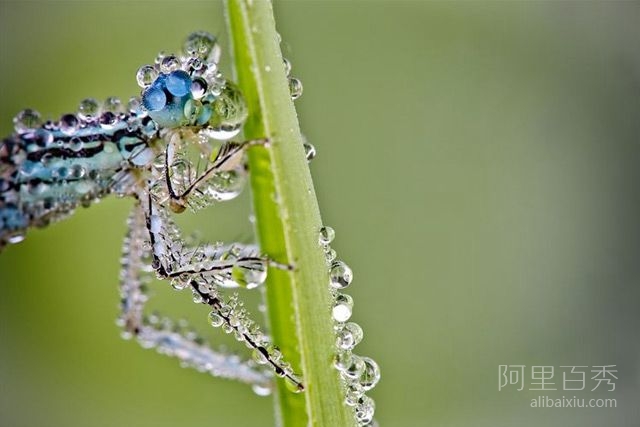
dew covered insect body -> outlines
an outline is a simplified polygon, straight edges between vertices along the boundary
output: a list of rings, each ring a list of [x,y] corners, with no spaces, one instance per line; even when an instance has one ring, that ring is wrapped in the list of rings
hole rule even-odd
[[[24,110],[14,118],[15,132],[0,142],[0,248],[21,241],[30,228],[44,226],[68,216],[79,206],[87,207],[97,200],[112,194],[135,198],[135,205],[128,220],[128,232],[124,242],[121,276],[121,314],[118,320],[124,336],[135,338],[144,346],[177,357],[185,364],[218,376],[239,380],[252,385],[258,393],[267,393],[272,386],[273,374],[287,378],[297,391],[303,389],[301,381],[249,315],[235,293],[225,298],[220,288],[256,287],[265,281],[268,267],[287,269],[288,265],[280,264],[262,255],[256,246],[236,243],[188,246],[172,219],[172,214],[207,206],[213,202],[231,199],[240,193],[247,171],[243,154],[254,145],[267,145],[269,141],[230,142],[240,132],[248,112],[238,88],[221,74],[218,68],[221,49],[212,35],[197,31],[187,38],[181,55],[159,55],[154,64],[141,67],[136,77],[142,89],[140,97],[132,97],[125,107],[117,98],[109,98],[103,104],[91,99],[82,100],[77,113],[64,115],[57,121],[43,121],[35,110]],[[253,351],[253,357],[246,361],[213,349],[193,333],[174,325],[169,319],[142,313],[147,299],[144,285],[152,274],[170,282],[176,290],[190,288],[195,302],[210,306],[210,324],[233,335]]]

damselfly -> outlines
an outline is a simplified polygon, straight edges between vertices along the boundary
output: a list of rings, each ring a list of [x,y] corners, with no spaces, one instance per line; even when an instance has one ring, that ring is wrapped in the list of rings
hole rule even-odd
[[[240,131],[248,114],[239,89],[219,71],[220,48],[213,35],[198,31],[187,38],[181,55],[159,55],[154,64],[141,67],[135,76],[143,91],[124,106],[117,98],[110,98],[101,104],[93,99],[83,100],[76,114],[65,114],[56,121],[42,121],[38,112],[27,108],[14,118],[15,132],[0,143],[0,247],[21,241],[30,228],[41,227],[70,215],[78,206],[87,206],[108,195],[129,196],[137,200],[128,221],[129,230],[124,243],[121,276],[121,311],[119,322],[126,337],[135,337],[141,345],[177,357],[185,364],[221,377],[236,379],[253,385],[255,390],[266,391],[271,387],[273,373],[288,379],[299,391],[304,386],[277,349],[249,316],[236,294],[225,298],[219,288],[256,287],[266,280],[267,267],[290,269],[262,255],[256,246],[237,243],[187,245],[170,215],[233,198],[241,191],[246,173],[244,154],[253,145],[269,145],[267,140],[230,142]],[[177,289],[190,288],[195,302],[210,306],[210,322],[245,343],[255,353],[249,361],[242,361],[236,356],[215,351],[195,335],[172,328],[169,320],[142,313],[147,298],[143,285],[149,273],[166,280]]]

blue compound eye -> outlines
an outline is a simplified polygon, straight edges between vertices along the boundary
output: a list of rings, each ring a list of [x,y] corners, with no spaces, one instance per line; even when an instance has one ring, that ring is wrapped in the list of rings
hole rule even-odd
[[[167,102],[167,98],[162,88],[155,84],[145,91],[142,97],[142,101],[143,105],[148,111],[153,112],[162,110],[166,106]]]
[[[142,103],[144,107],[149,113],[149,115],[158,125],[166,127],[173,128],[185,125],[189,123],[189,119],[185,116],[184,109],[187,102],[192,99],[191,88],[192,80],[188,73],[182,70],[177,70],[167,74],[160,74],[150,86],[146,89],[142,95]]]
[[[166,78],[165,84],[168,91],[173,95],[177,97],[181,97],[186,95],[190,93],[191,83],[191,79],[188,73],[182,70],[178,70],[170,73]]]

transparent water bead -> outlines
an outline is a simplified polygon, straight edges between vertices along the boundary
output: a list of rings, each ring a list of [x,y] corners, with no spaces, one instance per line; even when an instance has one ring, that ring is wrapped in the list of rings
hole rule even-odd
[[[350,360],[350,364],[342,372],[343,376],[348,379],[355,380],[359,378],[362,374],[366,368],[365,363],[362,357],[352,354]]]
[[[287,58],[283,58],[284,68],[286,76],[289,77],[291,72],[292,67],[291,63]]]
[[[224,321],[223,317],[218,314],[217,312],[213,311],[209,313],[209,320],[212,326],[215,327],[219,327],[223,325]]]
[[[209,56],[216,46],[216,38],[210,33],[202,31],[199,31],[192,33],[188,36],[183,45],[183,49],[184,53],[194,57],[197,57],[206,60]]]
[[[353,279],[353,273],[351,269],[347,264],[342,261],[335,261],[331,264],[330,273],[330,282],[331,286],[335,289],[341,289],[345,288],[350,285]]]
[[[38,111],[31,109],[24,109],[15,116],[13,120],[14,128],[16,132],[21,134],[37,128],[42,125],[42,121],[40,113]]]
[[[210,137],[219,140],[227,140],[236,136],[240,131],[248,115],[248,113],[244,99],[239,89],[233,84],[227,82],[219,95],[212,104],[213,109],[213,113],[209,122],[209,127],[202,130]]]
[[[317,153],[315,148],[312,144],[305,142],[303,145],[305,152],[305,156],[308,162],[309,162],[315,158]]]
[[[343,350],[352,350],[356,345],[360,343],[362,339],[364,334],[362,328],[358,324],[353,322],[349,322],[344,325],[338,329],[336,336],[336,345],[338,349]]]
[[[338,294],[332,310],[332,316],[335,321],[340,322],[344,322],[348,321],[352,314],[353,306],[353,300],[351,296],[343,294]]]
[[[319,244],[323,246],[329,245],[334,239],[335,237],[335,232],[333,228],[328,226],[324,226],[320,228],[319,239]]]
[[[122,110],[122,104],[120,99],[116,97],[108,97],[105,101],[103,105],[102,111],[106,112],[115,113],[120,113]]]
[[[149,86],[154,82],[158,75],[158,70],[154,66],[150,65],[144,65],[138,69],[136,75],[136,79],[138,84],[141,88],[145,88]]]
[[[337,258],[337,254],[335,250],[329,247],[325,252],[325,258],[328,265],[332,265],[330,264]]]
[[[364,364],[364,369],[361,374],[358,381],[365,391],[370,390],[376,386],[379,381],[381,377],[380,369],[376,362],[372,359],[367,357],[361,357]]]
[[[375,412],[375,404],[374,400],[364,394],[358,401],[356,405],[356,419],[361,425],[365,425],[371,423],[373,419]]]
[[[98,101],[92,98],[87,98],[82,100],[79,106],[78,111],[78,117],[83,120],[88,121],[92,120],[96,117],[100,110]]]
[[[291,95],[292,100],[294,100],[299,99],[303,92],[303,87],[302,82],[298,79],[294,77],[290,77],[292,78],[289,78],[289,87]]]
[[[350,406],[356,406],[359,400],[363,395],[365,391],[359,384],[352,384],[347,385],[345,397],[345,403]]]
[[[79,123],[78,119],[75,115],[71,114],[66,114],[61,117],[59,124],[60,129],[63,133],[67,135],[71,135],[75,133],[78,129]]]
[[[173,55],[166,55],[162,60],[160,67],[160,71],[167,74],[180,69],[181,65],[181,61],[177,56]]]
[[[268,396],[272,394],[272,388],[268,386],[260,384],[253,384],[252,386],[252,390],[256,395],[264,397],[264,396]]]

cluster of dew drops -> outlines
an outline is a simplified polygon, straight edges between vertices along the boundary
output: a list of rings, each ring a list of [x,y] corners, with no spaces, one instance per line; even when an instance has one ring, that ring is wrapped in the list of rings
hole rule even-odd
[[[323,249],[330,275],[330,284],[329,288],[332,296],[332,304],[331,311],[336,336],[334,365],[341,377],[345,391],[345,404],[353,408],[355,417],[359,426],[368,427],[378,427],[378,422],[374,420],[375,406],[374,400],[365,394],[376,386],[381,376],[380,369],[377,363],[371,358],[357,355],[353,353],[354,347],[362,341],[364,333],[361,326],[354,322],[349,321],[353,311],[353,299],[350,295],[340,292],[350,285],[353,279],[353,273],[350,267],[343,261],[337,259],[337,253],[330,245],[335,237],[335,230],[327,225],[320,228],[319,243]],[[296,101],[302,94],[302,84],[300,80],[290,76],[291,64],[285,57],[284,62],[292,99]],[[307,160],[311,161],[316,155],[316,150],[313,145],[305,141],[304,148]]]
[[[359,426],[373,427],[379,424],[373,419],[375,411],[375,403],[373,399],[365,394],[376,386],[381,376],[379,366],[372,358],[357,355],[353,353],[355,346],[360,343],[363,337],[363,330],[357,323],[349,321],[353,311],[353,297],[340,291],[349,286],[353,279],[353,273],[350,267],[344,262],[337,259],[336,251],[329,246],[335,237],[335,232],[331,227],[323,226],[320,231],[319,244],[323,247],[330,274],[330,289],[333,297],[332,314],[336,336],[336,355],[334,361],[334,366],[339,372],[346,390],[345,403],[354,408],[355,416]]]

